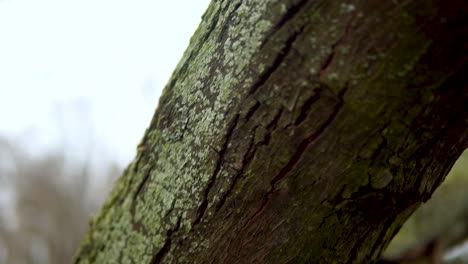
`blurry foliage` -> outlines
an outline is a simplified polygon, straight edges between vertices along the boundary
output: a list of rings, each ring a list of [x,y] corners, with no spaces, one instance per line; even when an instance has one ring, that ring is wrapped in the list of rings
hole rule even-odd
[[[115,164],[99,164],[99,170],[91,168],[90,162],[73,160],[68,158],[63,151],[43,153],[41,157],[33,157],[23,150],[15,148],[14,144],[0,138],[0,194],[0,205],[2,205],[0,217],[0,263],[11,264],[56,264],[71,263],[73,256],[81,241],[87,229],[90,216],[98,209],[111,187],[111,182],[120,175],[121,169]]]

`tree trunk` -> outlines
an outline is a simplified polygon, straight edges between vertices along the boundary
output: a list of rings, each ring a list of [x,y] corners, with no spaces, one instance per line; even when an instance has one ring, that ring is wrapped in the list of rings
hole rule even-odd
[[[77,263],[369,263],[377,259],[379,254],[412,211],[429,198],[467,145],[468,133],[466,34],[468,8],[466,1],[406,0],[369,0],[351,1],[321,0],[258,0],[248,1],[233,0],[211,2],[182,59],[164,91],[153,119],[138,148],[138,155],[119,180],[107,202],[90,224],[90,229],[76,259]]]

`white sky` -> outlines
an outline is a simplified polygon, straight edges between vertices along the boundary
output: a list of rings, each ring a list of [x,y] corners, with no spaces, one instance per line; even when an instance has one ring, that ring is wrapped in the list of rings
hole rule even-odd
[[[41,149],[47,149],[54,144],[65,145],[83,149],[91,141],[97,141],[104,145],[120,163],[126,163],[133,158],[136,146],[149,123],[157,103],[157,98],[188,44],[189,39],[199,23],[201,17],[210,0],[181,0],[177,1],[147,0],[0,0],[0,135],[22,139],[26,145]],[[64,132],[68,135],[65,143],[61,136]]]

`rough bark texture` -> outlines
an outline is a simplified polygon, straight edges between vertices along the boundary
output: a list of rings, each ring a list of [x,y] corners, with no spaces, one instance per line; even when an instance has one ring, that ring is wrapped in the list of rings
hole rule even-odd
[[[108,201],[91,223],[89,232],[77,256],[76,263],[367,263],[374,261],[402,223],[414,209],[430,196],[467,145],[468,138],[466,1],[407,0],[403,1],[362,0],[358,1],[317,0],[232,0],[211,2],[187,50],[164,91],[153,119],[139,147],[137,156],[117,183]]]

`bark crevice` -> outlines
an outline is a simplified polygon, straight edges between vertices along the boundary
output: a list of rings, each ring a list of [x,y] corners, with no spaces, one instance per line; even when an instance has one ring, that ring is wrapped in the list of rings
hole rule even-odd
[[[295,165],[299,162],[309,146],[313,142],[329,127],[336,117],[344,104],[344,96],[348,88],[346,87],[338,94],[338,101],[329,117],[316,131],[301,142],[289,161],[270,182],[270,188],[265,194],[258,209],[250,216],[242,227],[241,231],[253,221],[266,207],[270,199],[270,197],[276,190],[276,184],[285,177],[289,173],[294,169]]]
[[[193,224],[192,229],[199,224],[204,215],[209,203],[208,198],[210,192],[213,186],[216,181],[217,176],[221,169],[224,162],[225,154],[227,150],[233,134],[236,128],[239,121],[240,115],[235,115],[231,124],[228,128],[226,133],[225,140],[219,152],[218,151],[219,157],[217,163],[216,161],[216,166],[204,192],[203,196],[203,200],[201,205],[198,210],[198,215]]]

